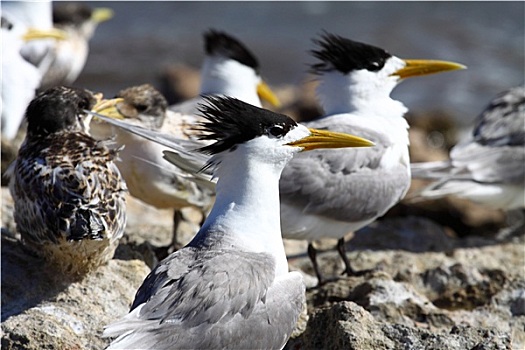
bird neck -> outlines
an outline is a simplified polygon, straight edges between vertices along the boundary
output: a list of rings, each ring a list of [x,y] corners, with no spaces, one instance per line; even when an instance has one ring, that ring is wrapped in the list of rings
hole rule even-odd
[[[371,76],[370,72],[364,71],[353,72],[346,75],[336,71],[324,73],[317,88],[317,96],[326,115],[331,115],[345,113],[349,113],[382,117],[389,116],[402,116],[406,113],[407,109],[401,102],[394,100],[389,95],[398,82],[397,77],[384,77],[381,79]]]
[[[201,84],[200,95],[222,95],[236,98],[260,108],[261,104],[257,91],[257,85],[261,79],[253,69],[238,62],[232,59],[219,56],[207,56],[201,69]]]
[[[281,234],[280,223],[280,209],[278,185],[280,176],[286,162],[268,163],[244,157],[239,157],[230,154],[221,158],[221,162],[217,167],[215,174],[218,178],[216,189],[216,200],[213,208],[199,232],[190,245],[212,245],[216,247],[239,249],[245,251],[271,254],[276,260],[276,275],[288,273],[288,267]]]

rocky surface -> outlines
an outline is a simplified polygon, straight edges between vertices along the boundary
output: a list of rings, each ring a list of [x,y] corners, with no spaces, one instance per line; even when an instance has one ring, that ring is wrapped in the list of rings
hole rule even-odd
[[[498,237],[497,233],[507,224],[504,213],[485,209],[467,201],[451,198],[429,202],[416,202],[413,195],[426,183],[413,181],[413,187],[406,200],[391,210],[385,217],[362,230],[348,236],[347,252],[354,269],[366,272],[356,277],[341,276],[342,264],[335,248],[336,240],[314,242],[321,252],[318,257],[322,271],[329,282],[319,288],[306,252],[306,242],[284,240],[291,269],[302,271],[307,285],[307,306],[286,349],[436,349],[454,350],[471,349],[525,349],[525,240],[523,227],[517,230],[518,234]],[[13,205],[8,190],[2,187],[2,306],[1,329],[3,349],[102,349],[109,341],[100,337],[104,326],[127,313],[136,291],[149,271],[168,252],[164,248],[172,243],[173,211],[155,209],[129,197],[128,202],[128,226],[114,259],[81,280],[70,281],[48,270],[45,263],[25,250],[17,235],[12,215]],[[447,148],[455,143],[453,126],[436,115],[430,115],[426,121],[411,122],[411,157],[416,161],[445,159]],[[277,90],[283,102],[283,110],[300,121],[318,113],[318,106],[311,102],[315,83],[310,83],[301,92],[285,87]],[[179,228],[176,240],[181,244],[187,243],[197,230],[202,214],[190,208],[183,211],[184,221]],[[170,71],[171,76],[187,76],[193,74],[178,66]],[[2,152],[2,162],[9,157]],[[428,130],[440,130],[437,134]]]
[[[427,219],[413,216],[398,217],[382,220],[355,234],[348,244],[348,254],[355,270],[371,270],[360,277],[339,276],[342,266],[334,247],[336,241],[318,242],[322,252],[319,256],[324,274],[330,279],[327,284],[317,288],[310,262],[305,253],[306,243],[299,241],[285,241],[291,268],[304,271],[307,285],[307,309],[286,349],[521,349],[525,347],[525,240],[519,235],[501,242],[489,237],[470,236],[458,238],[449,230]],[[126,234],[113,260],[81,281],[68,281],[47,272],[42,261],[26,252],[13,233],[11,199],[6,188],[2,188],[2,349],[101,349],[108,341],[100,337],[104,325],[127,313],[136,290],[152,266],[157,263],[156,249],[171,243],[172,214],[170,210],[157,210],[130,198],[129,203],[130,219]],[[192,220],[179,231],[179,240],[184,243],[191,238],[200,216],[188,209],[184,216]]]

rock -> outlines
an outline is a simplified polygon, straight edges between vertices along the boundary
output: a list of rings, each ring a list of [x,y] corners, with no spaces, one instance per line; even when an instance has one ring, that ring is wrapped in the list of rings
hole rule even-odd
[[[511,348],[511,340],[509,335],[495,329],[489,330],[468,326],[454,326],[437,332],[426,329],[397,324],[380,322],[373,317],[363,308],[352,302],[345,301],[336,303],[329,307],[318,310],[311,316],[305,332],[301,336],[290,340],[284,349],[331,349],[366,350],[397,349],[454,350],[471,349],[502,350]]]
[[[324,240],[314,244],[321,249],[318,259],[322,270],[329,282],[318,288],[306,250],[306,242],[290,240],[284,242],[291,269],[301,271],[308,287],[306,312],[302,314],[286,349],[429,349],[525,349],[525,236],[521,235],[496,240],[494,233],[498,229],[487,226],[481,231],[468,222],[456,233],[445,226],[446,217],[440,222],[412,214],[389,216],[348,237],[347,254],[354,270],[371,270],[360,276],[341,276],[342,262],[335,248],[335,240]],[[128,201],[128,226],[113,260],[79,281],[66,281],[46,271],[44,262],[24,250],[16,233],[12,215],[13,203],[7,189],[2,187],[2,349],[101,349],[110,342],[100,337],[104,326],[127,313],[136,291],[151,267],[157,265],[159,248],[171,244],[174,213],[170,210],[158,210],[130,197]],[[191,239],[202,216],[190,208],[182,213],[186,223],[180,226],[179,238],[182,244]]]
[[[308,311],[310,319],[303,334],[297,336],[289,342],[288,349],[302,348],[367,349],[510,349],[512,344],[513,348],[520,349],[525,346],[525,278],[523,271],[525,252],[523,239],[504,243],[486,240],[458,239],[442,235],[433,238],[443,240],[442,245],[431,245],[423,242],[419,245],[406,244],[407,250],[401,250],[402,245],[395,238],[407,240],[418,238],[410,235],[398,236],[395,230],[390,231],[394,237],[389,241],[380,232],[388,232],[388,226],[378,230],[377,242],[368,241],[368,246],[374,250],[366,250],[363,241],[351,246],[360,250],[348,252],[351,262],[359,269],[373,269],[360,277],[344,277],[321,286],[307,290]],[[363,323],[369,335],[354,325],[346,325],[345,320]],[[434,241],[422,231],[421,240]],[[337,257],[336,251],[323,254]],[[411,228],[426,227],[420,223]],[[424,252],[421,247],[436,250]]]
[[[32,256],[24,249],[19,241],[6,237],[2,237],[2,344],[2,349],[100,349],[108,345],[110,341],[101,337],[104,326],[124,315],[128,312],[136,291],[149,272],[149,268],[141,260],[112,260],[107,264],[90,273],[81,281],[66,280],[46,269],[46,264],[40,258]]]
[[[352,302],[344,301],[335,304],[328,308],[321,309],[311,315],[307,325],[307,329],[300,337],[288,342],[285,349],[340,349],[355,350],[378,349],[394,349],[394,343],[383,335],[379,323],[363,308]]]

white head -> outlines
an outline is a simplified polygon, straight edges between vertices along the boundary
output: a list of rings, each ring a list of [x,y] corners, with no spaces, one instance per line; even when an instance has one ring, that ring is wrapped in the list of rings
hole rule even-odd
[[[204,225],[192,244],[201,244],[209,240],[226,240],[226,244],[230,244],[229,237],[242,237],[241,241],[233,239],[233,244],[242,245],[245,250],[272,252],[280,257],[279,271],[288,271],[280,232],[279,181],[282,170],[296,152],[319,148],[371,146],[372,142],[350,135],[332,132],[309,129],[286,116],[253,106],[236,99],[222,97],[220,98],[207,98],[207,105],[202,107],[201,112],[206,121],[201,126],[204,133],[203,139],[216,141],[200,150],[212,155],[208,167],[213,167],[213,174],[218,177],[216,192],[216,202]]]
[[[336,35],[325,33],[320,39],[313,42],[321,48],[312,51],[313,55],[322,61],[312,65],[312,71],[320,77],[320,83],[317,90],[318,97],[326,114],[353,113],[382,116],[401,116],[407,111],[402,103],[391,99],[390,94],[397,84],[404,78],[431,74],[451,70],[464,68],[464,66],[452,62],[429,60],[405,60],[394,56],[382,49],[374,46],[350,40]]]
[[[278,100],[273,93],[262,80],[259,71],[259,64],[256,57],[239,41],[226,33],[210,30],[204,34],[206,56],[201,71],[201,89],[200,93],[203,95],[222,95],[236,98],[256,106],[260,107],[261,103],[260,98],[266,100],[274,105],[278,105]]]
[[[355,136],[328,131],[310,129],[296,122],[287,116],[256,107],[233,98],[224,97],[220,98],[208,97],[207,101],[210,105],[203,105],[200,112],[207,121],[201,124],[202,129],[205,133],[201,139],[217,141],[202,148],[201,151],[212,155],[209,166],[217,166],[231,159],[237,164],[263,164],[280,172],[295,153],[320,148],[361,147],[373,145],[368,141]]]

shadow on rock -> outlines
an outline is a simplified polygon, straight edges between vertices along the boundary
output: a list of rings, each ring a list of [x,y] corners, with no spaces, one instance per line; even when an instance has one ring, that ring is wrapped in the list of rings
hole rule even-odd
[[[1,266],[2,270],[1,279],[2,290],[1,313],[1,320],[3,322],[12,316],[17,315],[37,305],[45,300],[51,299],[64,290],[74,281],[62,275],[58,275],[52,270],[47,268],[47,265],[44,259],[33,255],[28,251],[24,247],[20,241],[13,238],[2,235],[1,242]]]

